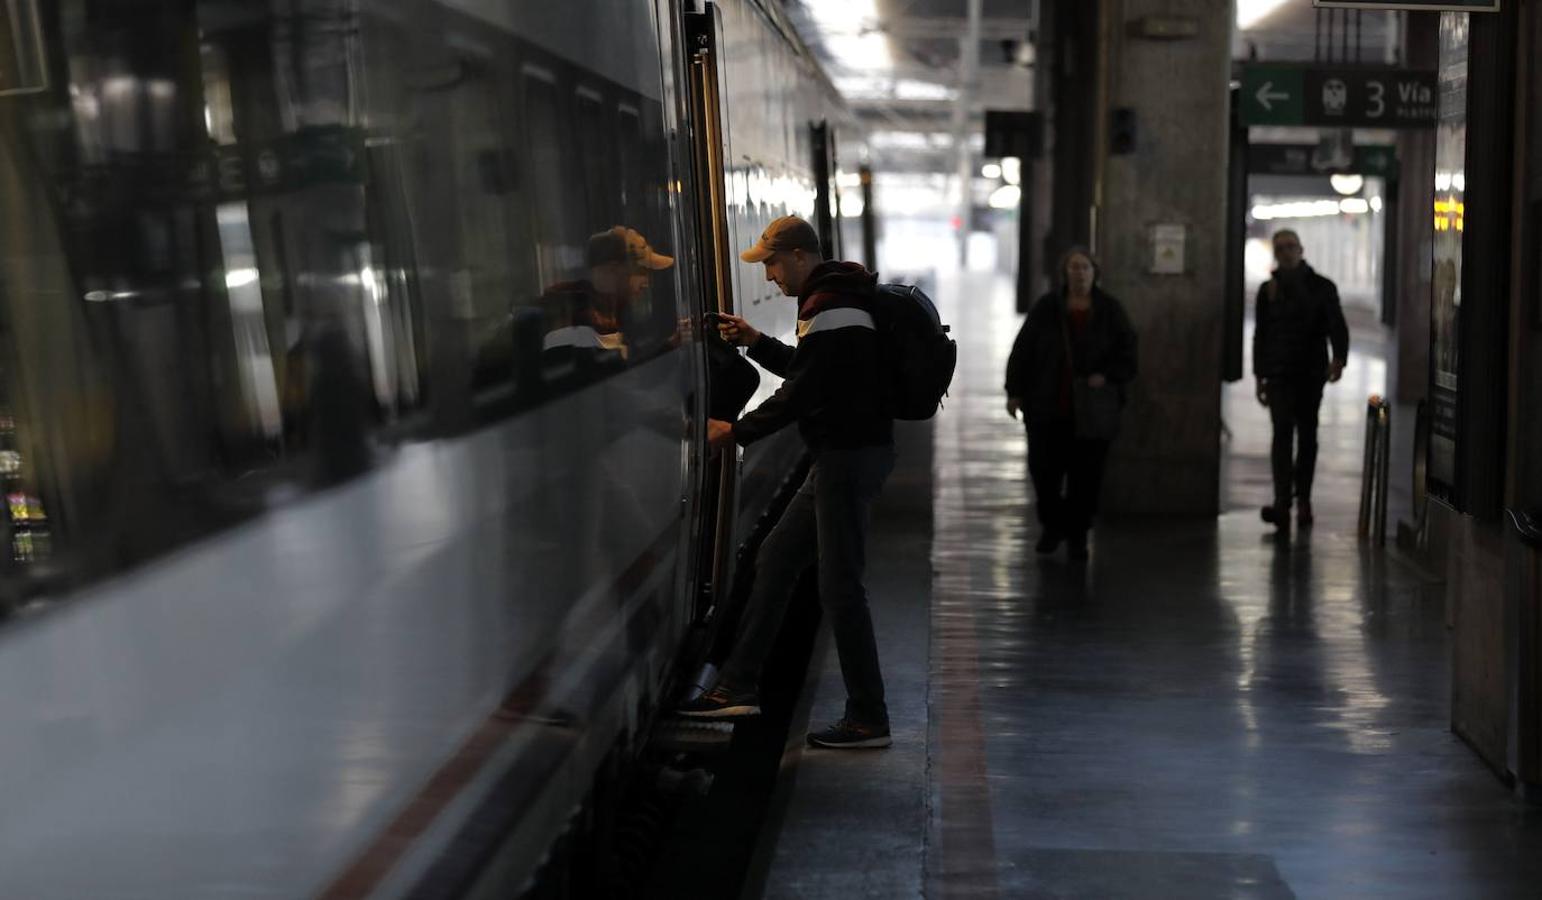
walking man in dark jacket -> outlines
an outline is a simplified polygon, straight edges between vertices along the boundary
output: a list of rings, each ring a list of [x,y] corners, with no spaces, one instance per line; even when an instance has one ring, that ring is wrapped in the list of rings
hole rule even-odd
[[[883,411],[876,327],[871,313],[877,277],[857,263],[823,260],[816,231],[802,219],[790,216],[773,221],[756,244],[741,254],[743,261],[765,263],[766,278],[798,301],[797,347],[790,347],[755,329],[740,317],[722,314],[719,329],[725,340],[747,346],[750,358],[786,380],[774,395],[734,424],[710,419],[707,437],[714,448],[749,444],[795,422],[815,459],[806,480],[759,550],[756,577],[736,643],[715,687],[679,708],[682,715],[701,718],[736,718],[760,713],[757,687],[763,665],[777,636],[797,578],[811,564],[817,563],[818,591],[834,635],[847,693],[845,716],[834,725],[807,735],[811,745],[840,748],[884,747],[890,744],[889,724],[875,638],[863,579],[866,533],[871,505],[895,464],[892,419]]]
[[[1296,504],[1298,522],[1305,527],[1313,522],[1311,491],[1316,460],[1318,415],[1325,383],[1339,381],[1347,360],[1349,336],[1335,284],[1304,263],[1301,240],[1294,231],[1281,230],[1272,237],[1277,266],[1274,277],[1262,286],[1257,297],[1254,360],[1258,400],[1269,408],[1274,432],[1271,455],[1275,503],[1262,509],[1263,520],[1288,530],[1292,499]]]

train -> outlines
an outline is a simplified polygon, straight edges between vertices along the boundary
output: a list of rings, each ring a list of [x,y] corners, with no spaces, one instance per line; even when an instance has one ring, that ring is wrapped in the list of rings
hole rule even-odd
[[[52,898],[515,896],[539,883],[558,839],[599,802],[724,638],[753,544],[806,462],[792,429],[743,452],[708,454],[704,422],[769,396],[776,380],[761,372],[726,399],[718,372],[749,365],[702,327],[703,313],[728,310],[790,340],[796,307],[736,255],[775,217],[794,212],[816,221],[831,256],[854,252],[849,189],[865,152],[863,131],[777,3],[766,0],[57,0],[8,3],[5,38],[18,50],[0,77],[0,470],[7,500],[0,524],[0,897]]]

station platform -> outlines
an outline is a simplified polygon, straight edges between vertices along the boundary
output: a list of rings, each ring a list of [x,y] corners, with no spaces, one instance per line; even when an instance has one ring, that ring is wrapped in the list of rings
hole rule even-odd
[[[1269,497],[1268,414],[1253,401],[1251,380],[1225,388],[1224,512],[1217,520],[1103,521],[1095,531],[1090,565],[1038,557],[1023,431],[1002,409],[1001,375],[1018,323],[1007,282],[987,274],[943,278],[937,297],[961,340],[960,369],[945,412],[932,422],[901,427],[899,465],[874,515],[868,580],[889,693],[895,745],[882,751],[808,750],[796,720],[783,758],[777,819],[766,829],[744,895],[771,898],[1424,898],[1534,898],[1542,884],[1542,811],[1519,800],[1448,730],[1449,652],[1441,583],[1397,555],[1360,544],[1355,535],[1365,398],[1386,375],[1376,335],[1359,335],[1344,382],[1329,389],[1323,410],[1315,528],[1277,542],[1256,511]],[[826,638],[815,651],[799,717],[816,726],[840,715],[843,693],[835,653]]]

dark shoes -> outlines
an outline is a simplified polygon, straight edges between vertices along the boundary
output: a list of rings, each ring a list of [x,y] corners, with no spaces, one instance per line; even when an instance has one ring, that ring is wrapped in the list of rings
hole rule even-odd
[[[1040,555],[1050,555],[1056,552],[1062,542],[1067,543],[1069,559],[1074,562],[1085,562],[1089,558],[1086,532],[1068,535],[1058,530],[1046,530],[1036,543],[1035,550]]]
[[[1282,503],[1277,501],[1274,505],[1263,507],[1260,513],[1262,520],[1281,529],[1288,529],[1290,525],[1290,514],[1291,504],[1287,502]],[[1296,502],[1297,521],[1300,526],[1309,527],[1316,521],[1310,500],[1301,500]]]
[[[888,747],[892,743],[889,728],[885,726],[866,725],[848,720],[844,718],[827,728],[809,733],[807,739],[809,746],[837,749],[867,749]]]
[[[696,698],[680,705],[677,709],[677,714],[689,718],[712,719],[732,719],[758,716],[761,712],[758,696],[755,691],[742,691],[720,684]]]

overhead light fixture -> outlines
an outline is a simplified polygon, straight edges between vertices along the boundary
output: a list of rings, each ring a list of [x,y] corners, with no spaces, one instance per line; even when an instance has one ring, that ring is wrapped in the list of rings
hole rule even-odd
[[[988,200],[988,205],[994,209],[1012,209],[1019,206],[1021,198],[1021,189],[1015,185],[1008,184],[1000,187],[991,193]]]
[[[1239,30],[1249,30],[1284,4],[1285,0],[1238,0],[1236,24]]]
[[[1351,196],[1359,193],[1364,186],[1364,177],[1357,174],[1335,174],[1330,176],[1330,184],[1334,191],[1341,195]]]
[[[1303,219],[1335,216],[1344,213],[1355,214],[1343,207],[1341,201],[1329,200],[1307,200],[1278,203],[1260,203],[1251,208],[1251,217],[1259,222],[1278,219]]]
[[[1342,200],[1339,205],[1340,211],[1346,214],[1356,215],[1368,213],[1371,208],[1370,204],[1365,198],[1350,197]]]
[[[926,101],[924,100],[951,101],[957,97],[957,89],[951,86],[914,79],[901,79],[894,82],[893,95],[898,99],[903,100]]]
[[[1005,157],[1001,159],[1002,178],[1010,185],[1021,185],[1021,159],[1014,157]]]
[[[1002,168],[999,164],[993,163],[985,163],[981,169],[981,176],[988,179],[999,179],[1002,175]]]

